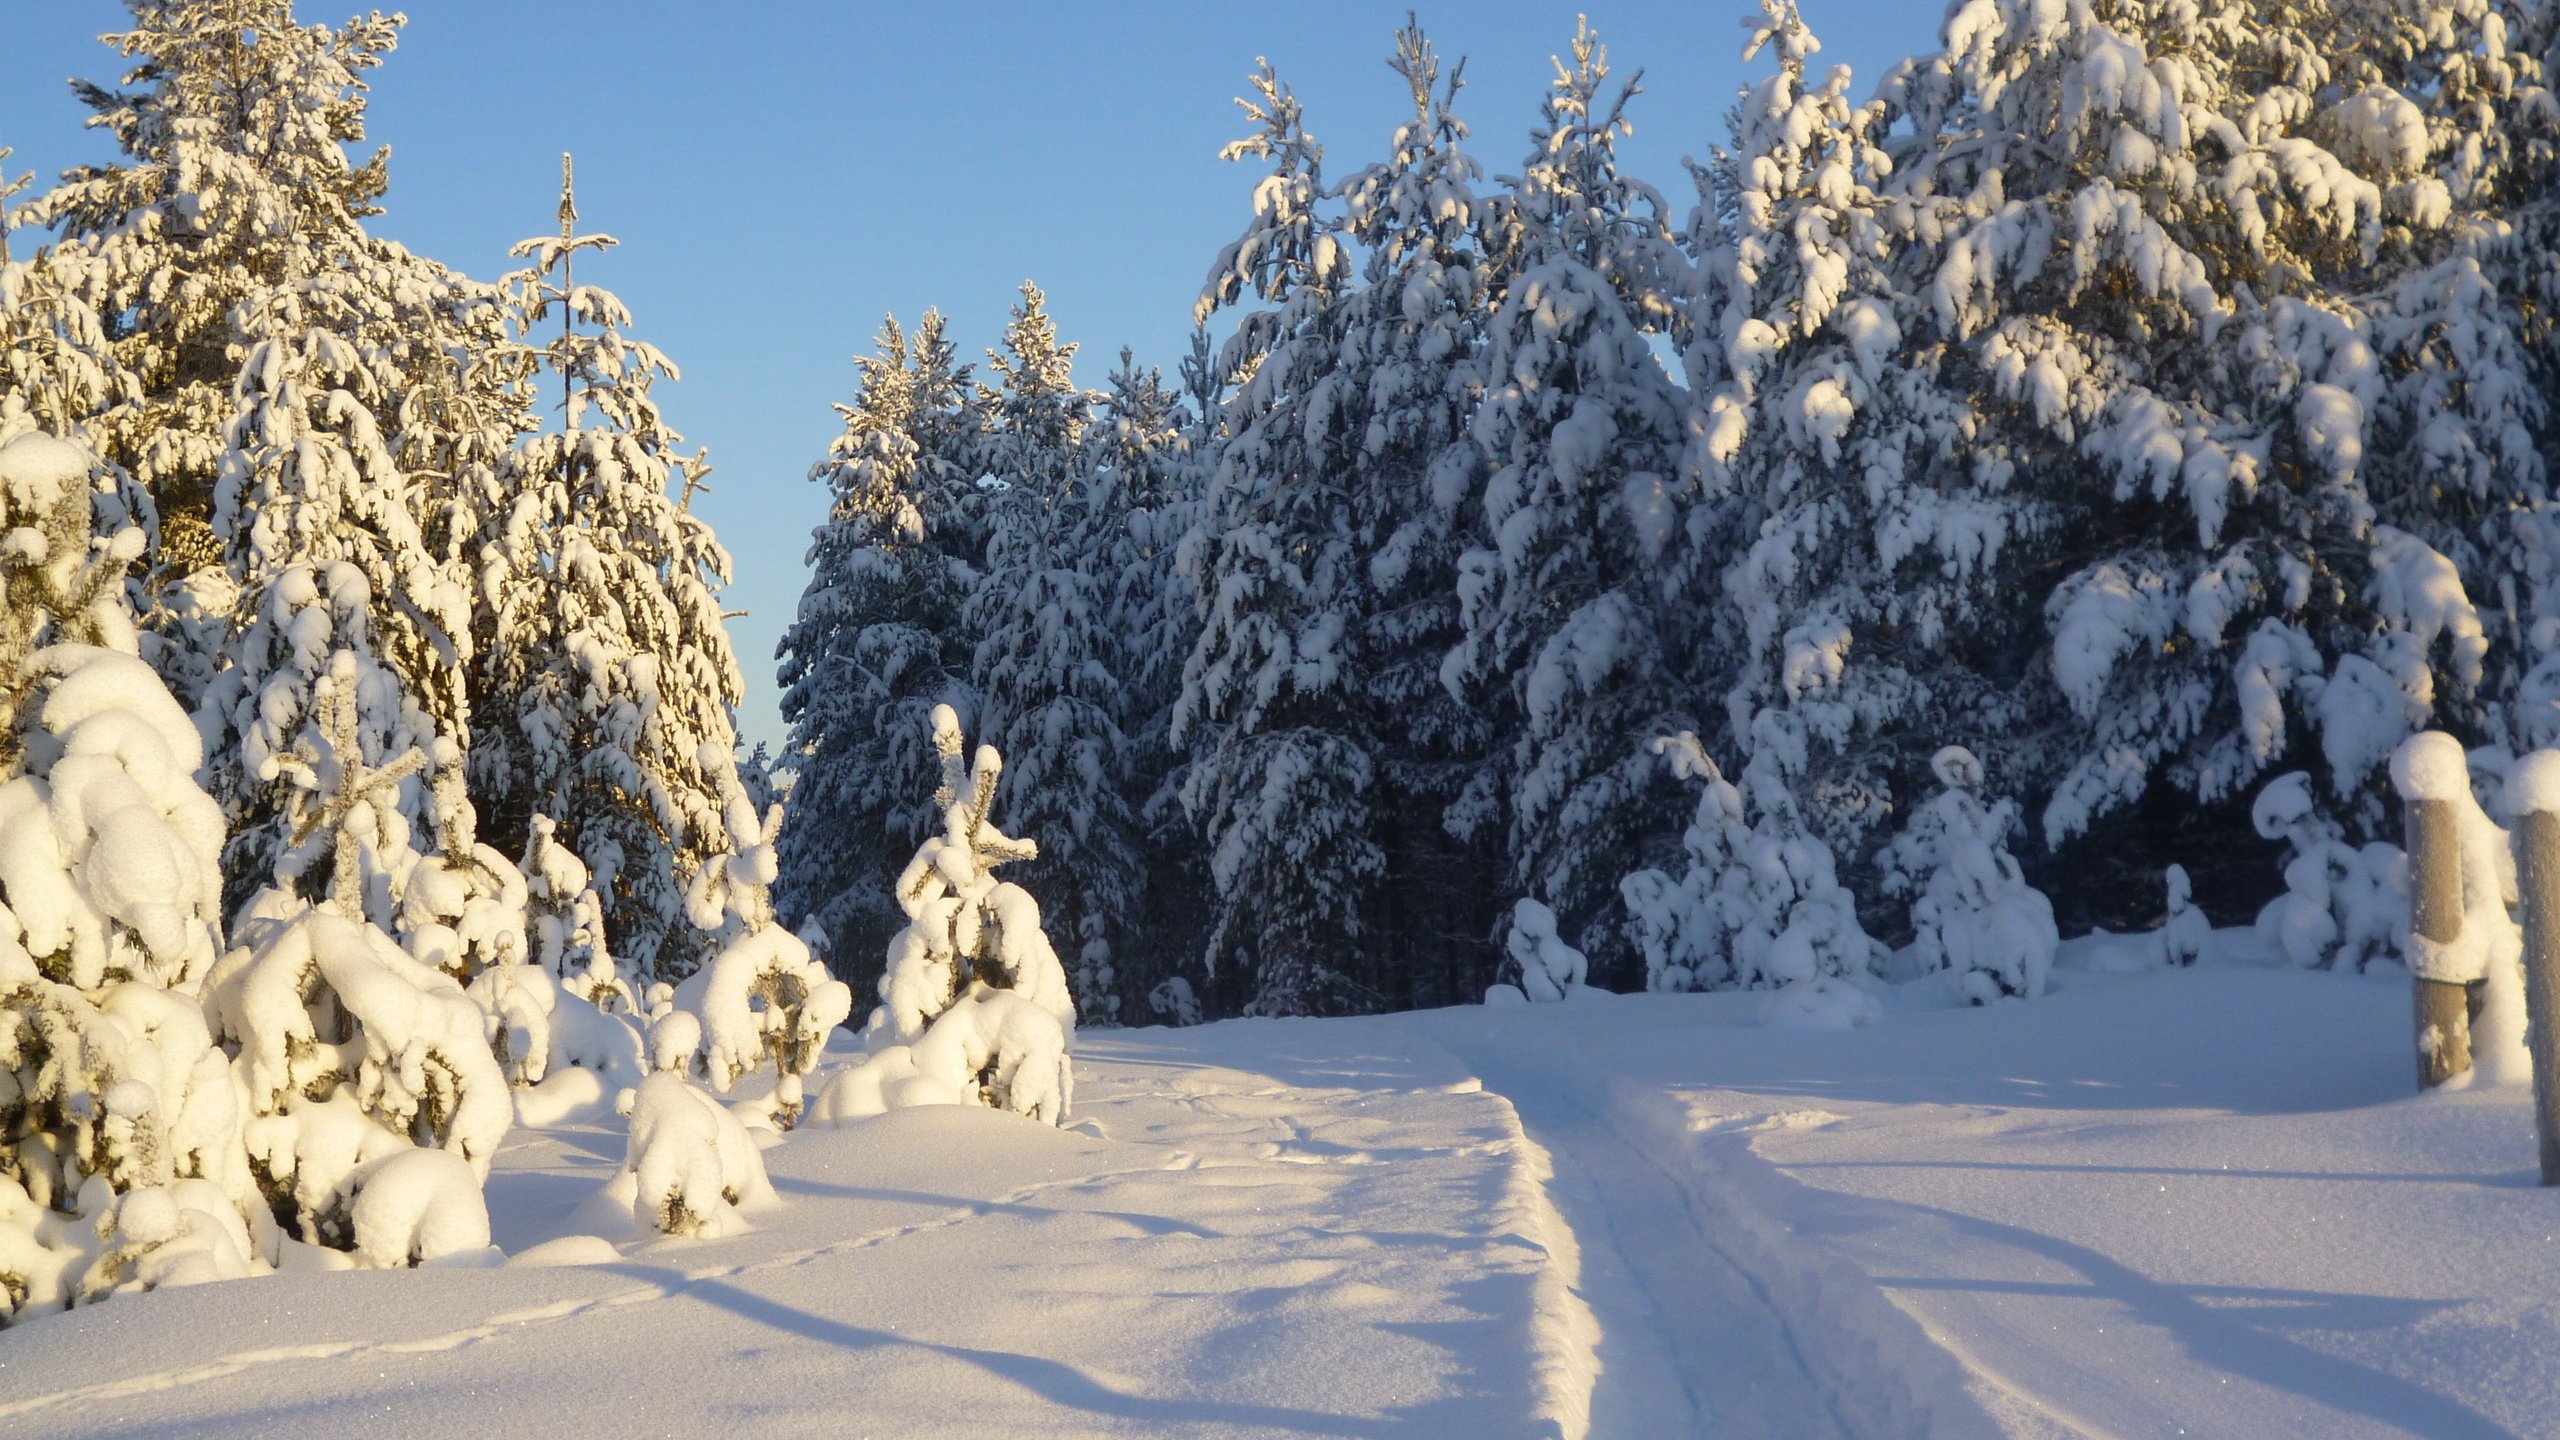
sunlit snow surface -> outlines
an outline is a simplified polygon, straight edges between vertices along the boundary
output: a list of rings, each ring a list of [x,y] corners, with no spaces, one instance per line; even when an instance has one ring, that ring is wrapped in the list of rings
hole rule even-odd
[[[764,1155],[780,1200],[726,1240],[555,1244],[507,1269],[288,1275],[124,1298],[0,1332],[0,1435],[864,1435],[1897,1436],[1901,1435],[2560,1436],[2560,1194],[2536,1190],[2526,1099],[2514,1090],[2413,1098],[2406,983],[2264,968],[2224,955],[2186,972],[2100,973],[2137,945],[2069,944],[2050,996],[1986,1009],[1937,1008],[1923,986],[1898,992],[1882,1023],[1846,1032],[1759,1029],[1750,996],[1618,997],[1341,1022],[1249,1022],[1079,1037],[1077,1117],[1065,1132],[978,1109],[926,1108],[799,1134]],[[508,1252],[611,1227],[590,1201],[622,1158],[616,1128],[515,1132],[489,1181],[496,1242]]]

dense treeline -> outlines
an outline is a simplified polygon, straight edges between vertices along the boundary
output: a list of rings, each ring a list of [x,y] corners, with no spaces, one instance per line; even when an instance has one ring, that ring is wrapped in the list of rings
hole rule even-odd
[[[1286,84],[1259,70],[1231,158],[1261,167],[1246,228],[1214,261],[1178,383],[1123,361],[1104,395],[1078,390],[1033,290],[980,378],[933,319],[884,333],[821,478],[835,499],[783,659],[797,800],[783,838],[783,906],[859,984],[893,919],[879,890],[928,818],[902,802],[930,777],[911,717],[948,702],[1017,755],[1007,807],[1045,846],[1039,889],[1067,916],[1088,1018],[1340,1012],[1467,1000],[1501,977],[1515,898],[1549,903],[1605,983],[1664,987],[1854,983],[1907,940],[1913,964],[1979,969],[1978,995],[2035,989],[2026,968],[1947,942],[1979,916],[2148,925],[2198,899],[2234,918],[2278,888],[2291,950],[2309,964],[2361,957],[2393,887],[2380,766],[2407,733],[2449,727],[2487,764],[2560,735],[2551,509],[2553,11],[2537,0],[2079,0],[1951,5],[1938,51],[1894,66],[1861,102],[1786,0],[1769,0],[1749,48],[1765,65],[1694,172],[1685,210],[1618,164],[1635,92],[1587,28],[1573,38],[1521,163],[1489,180],[1459,113],[1462,73],[1408,25],[1392,55],[1414,108],[1375,163],[1331,170]]]

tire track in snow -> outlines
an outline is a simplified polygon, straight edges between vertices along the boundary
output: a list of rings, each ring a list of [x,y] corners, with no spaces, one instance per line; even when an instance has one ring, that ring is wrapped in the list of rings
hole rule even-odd
[[[1625,1290],[1595,1306],[1607,1322],[1624,1317],[1661,1326],[1652,1343],[1609,1344],[1622,1332],[1604,1323],[1603,1363],[1631,1359],[1641,1367],[1667,1357],[1695,1412],[1684,1429],[1660,1405],[1660,1386],[1603,1384],[1594,1396],[1594,1435],[1712,1434],[1759,1440],[1873,1440],[1905,1436],[1952,1440],[2005,1433],[1967,1386],[1963,1364],[1848,1261],[1795,1237],[1781,1197],[1763,1192],[1745,1135],[1711,1145],[1686,1108],[1659,1091],[1502,1046],[1498,1029],[1457,1050],[1512,1097],[1529,1129],[1565,1168],[1558,1204],[1567,1217],[1610,1239]]]
[[[1465,1060],[1510,1102],[1526,1133],[1554,1160],[1553,1207],[1576,1233],[1607,1248],[1587,1270],[1585,1291],[1597,1320],[1601,1379],[1590,1398],[1591,1434],[1602,1437],[1723,1434],[1760,1440],[1860,1440],[1866,1433],[1839,1412],[1835,1390],[1817,1374],[1785,1312],[1765,1284],[1715,1236],[1721,1217],[1648,1146],[1654,1137],[1631,1136],[1612,1121],[1608,1106],[1579,1100],[1558,1078],[1535,1074],[1506,1054],[1489,1065],[1471,1054]]]
[[[272,1365],[302,1361],[331,1361],[448,1352],[493,1338],[601,1311],[677,1298],[696,1287],[761,1272],[789,1269],[968,1223],[1047,1194],[1169,1168],[1161,1163],[1110,1170],[1039,1183],[986,1200],[968,1203],[942,1215],[885,1228],[813,1248],[741,1263],[687,1270],[674,1280],[651,1282],[581,1300],[563,1301],[504,1312],[477,1324],[431,1336],[389,1341],[321,1341],[240,1352],[217,1360],[0,1403],[0,1422],[63,1405],[124,1399],[216,1381]],[[629,1258],[617,1265],[579,1268],[618,1269],[644,1261]]]

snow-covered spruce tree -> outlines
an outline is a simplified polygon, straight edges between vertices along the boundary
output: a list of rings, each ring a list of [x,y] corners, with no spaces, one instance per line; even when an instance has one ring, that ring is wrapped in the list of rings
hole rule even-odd
[[[1145,928],[1152,942],[1115,967],[1120,984],[1161,1024],[1197,1024],[1207,1013],[1200,997],[1214,978],[1206,968],[1209,938],[1220,908],[1209,855],[1183,799],[1192,762],[1210,745],[1210,731],[1195,726],[1176,744],[1172,722],[1183,693],[1183,673],[1201,632],[1202,609],[1181,546],[1205,515],[1207,487],[1230,434],[1226,421],[1232,378],[1206,324],[1195,324],[1178,369],[1177,395],[1144,463],[1109,453],[1125,431],[1117,417],[1128,412],[1115,385],[1093,436],[1104,451],[1096,471],[1144,464],[1164,479],[1164,499],[1143,528],[1130,521],[1127,534],[1138,537],[1118,600],[1134,643],[1133,692],[1146,695],[1145,716],[1134,727],[1142,812],[1147,827]]]
[[[2009,527],[1986,584],[2043,605],[2048,635],[2030,670],[2029,713],[2013,722],[2003,764],[2041,798],[2044,839],[2059,845],[2163,783],[2207,802],[2231,797],[2316,744],[2341,821],[2360,831],[2380,822],[2379,767],[2397,741],[2446,703],[2461,709],[2485,679],[2482,624],[2451,562],[2379,506],[2369,475],[2376,417],[2408,372],[2378,357],[2367,297],[2388,285],[2400,253],[2449,221],[2427,174],[2422,117],[2368,57],[2401,23],[2378,8],[2110,3],[2046,12],[1978,0],[1950,13],[1944,52],[1898,69],[1885,83],[1899,274],[1920,299],[1892,363],[1962,401],[1940,469],[1993,479],[2043,511],[2033,527]],[[2016,648],[1998,627],[1967,627],[1959,662],[1996,677]],[[2110,862],[2157,869],[2145,843],[2109,844]]]
[[[24,207],[24,221],[55,230],[80,302],[111,323],[110,363],[121,373],[107,405],[84,418],[83,435],[148,486],[165,516],[163,570],[177,576],[214,562],[217,546],[210,527],[219,462],[234,418],[233,384],[246,344],[235,318],[248,301],[359,259],[368,247],[361,224],[385,189],[387,151],[351,165],[344,147],[364,140],[364,74],[395,46],[400,19],[371,13],[340,27],[296,25],[289,0],[128,0],[133,28],[104,38],[134,64],[121,91],[79,81],[74,90],[123,153],[118,163],[78,169]]]
[[[9,158],[15,153],[13,147],[0,146],[0,265],[7,265],[12,259],[9,238],[13,223],[16,198],[33,184],[33,172],[24,172],[14,181],[7,176]]]
[[[230,648],[232,622],[259,602],[240,593],[247,521],[237,507],[256,507],[279,476],[258,445],[292,433],[329,434],[343,453],[312,509],[340,511],[355,532],[347,549],[285,559],[352,559],[367,571],[380,610],[373,628],[390,662],[441,734],[462,733],[457,589],[443,578],[453,494],[425,492],[406,470],[455,447],[442,427],[485,428],[481,419],[424,399],[467,365],[460,352],[491,339],[488,290],[362,230],[385,186],[385,154],[351,165],[344,149],[363,140],[364,74],[394,46],[400,18],[369,14],[340,27],[296,25],[288,0],[134,0],[132,29],[106,38],[136,63],[122,90],[75,87],[125,154],[118,163],[79,170],[25,208],[24,218],[61,236],[33,265],[40,310],[15,315],[12,357],[33,364],[10,385],[39,409],[83,406],[80,432],[145,484],[167,515],[150,567],[155,599],[148,656],[190,705]],[[281,413],[284,382],[315,408],[298,420]],[[243,444],[241,424],[260,408],[264,439]],[[327,519],[283,543],[330,533]],[[254,361],[263,376],[244,385],[240,370]],[[350,481],[371,493],[350,504]]]
[[[515,246],[533,265],[508,280],[523,325],[522,353],[560,387],[561,422],[523,442],[504,463],[505,512],[481,536],[478,585],[489,614],[474,679],[473,778],[493,844],[522,849],[534,813],[548,815],[596,878],[614,951],[642,977],[681,978],[703,958],[700,938],[684,923],[684,884],[727,844],[720,797],[735,778],[733,710],[743,687],[719,604],[729,559],[688,503],[707,465],[681,454],[649,391],[655,379],[677,372],[653,346],[627,337],[631,314],[610,292],[573,280],[573,258],[617,243],[608,235],[577,235],[565,160],[560,234]]]
[[[134,650],[128,571],[147,546],[148,498],[80,445],[39,432],[0,433],[0,450],[12,456],[8,491],[1,493],[0,532],[0,617],[0,713],[15,715],[21,706],[21,688],[33,682],[32,654],[52,643],[75,642]],[[15,751],[0,747],[0,763],[13,761]]]
[[[287,697],[309,684],[327,650],[309,636],[282,634],[282,619],[307,609],[315,579],[346,612],[334,621],[338,646],[355,649],[359,668],[380,669],[394,693],[368,699],[367,708],[386,714],[398,709],[412,745],[454,744],[466,712],[461,673],[470,629],[470,595],[462,580],[429,547],[404,476],[373,410],[398,384],[384,341],[401,320],[361,278],[332,273],[243,302],[250,339],[236,386],[236,413],[220,462],[211,520],[237,600],[226,629],[222,664],[205,684],[199,708],[218,759],[211,778],[234,832],[226,881],[235,899],[275,878],[270,861],[288,848],[279,778],[248,758],[259,730],[275,731]],[[423,790],[411,791],[406,820],[423,831],[432,819]]]
[[[1197,963],[1209,921],[1207,873],[1177,793],[1185,756],[1169,740],[1172,711],[1180,696],[1183,665],[1197,638],[1198,610],[1175,561],[1181,539],[1198,521],[1201,472],[1194,436],[1198,423],[1153,369],[1141,372],[1125,347],[1086,433],[1083,460],[1097,544],[1087,563],[1103,576],[1104,629],[1116,645],[1124,764],[1120,785],[1136,823],[1140,946],[1122,946],[1105,957],[1111,972],[1107,981],[1079,956],[1074,988],[1084,1024],[1144,1015],[1138,1007],[1177,971]],[[1201,331],[1194,346],[1202,366],[1214,365]]]
[[[0,650],[10,718],[0,756],[0,1158],[0,1323],[115,1292],[247,1275],[273,1261],[273,1226],[249,1178],[237,1085],[196,1000],[219,941],[221,814],[194,781],[203,740],[138,653],[124,574],[143,549],[109,473],[81,447],[42,435],[22,435],[0,448]]]
[[[513,1116],[508,1076],[492,1051],[488,1016],[453,976],[411,956],[387,933],[396,882],[420,865],[401,819],[401,793],[418,789],[429,751],[385,746],[377,715],[384,696],[398,694],[385,671],[344,647],[327,653],[292,732],[261,757],[262,767],[286,780],[292,846],[278,867],[279,885],[252,896],[206,983],[206,1011],[218,1040],[234,1051],[252,1115],[245,1128],[251,1171],[274,1217],[300,1242],[355,1252],[368,1264],[399,1265],[487,1246],[489,1225],[480,1185]],[[363,588],[351,567],[340,564],[331,593],[306,585],[302,616],[348,620],[361,607],[331,604],[339,590]],[[326,623],[294,624],[290,613],[278,628],[328,641]],[[312,879],[326,856],[325,884]]]
[[[437,741],[432,726],[376,652],[371,631],[371,586],[354,564],[286,565],[256,591],[256,609],[236,628],[231,663],[208,688],[196,714],[199,727],[226,740],[207,757],[208,789],[224,804],[230,832],[224,862],[226,913],[236,916],[254,894],[271,886],[316,901],[332,881],[337,832],[311,826],[329,784],[321,769],[358,763],[399,768],[399,781],[365,797],[360,817],[362,874],[349,898],[353,912],[388,931],[396,922],[395,884],[403,879],[427,827],[430,793],[419,776]],[[324,716],[324,691],[335,695],[335,715]],[[337,734],[334,724],[352,725],[351,738]]]
[[[1726,687],[1728,724],[1757,773],[1787,785],[1806,824],[1854,858],[1865,855],[1868,836],[1915,787],[1940,736],[1959,724],[2001,737],[2016,724],[2015,675],[1974,673],[1948,653],[1950,632],[1992,627],[2030,647],[2038,618],[1990,583],[2009,537],[2041,523],[2038,501],[2010,491],[2004,471],[1968,472],[1958,441],[1969,419],[1928,373],[1906,371],[1896,357],[1914,302],[1890,270],[1897,246],[1885,219],[1884,106],[1852,106],[1846,66],[1814,80],[1807,61],[1820,47],[1790,0],[1766,0],[1743,56],[1772,51],[1777,70],[1744,90],[1728,118],[1728,144],[1695,172],[1702,196],[1686,237],[1696,261],[1676,326],[1697,407],[1684,465],[1700,482],[1677,552],[1700,592],[1731,607],[1707,633],[1730,638],[1701,659],[1702,673]]]
[[[1398,962],[1374,982],[1391,1004],[1410,1006],[1446,1003],[1478,994],[1497,958],[1483,943],[1498,918],[1486,880],[1502,861],[1500,740],[1515,714],[1502,690],[1460,698],[1442,679],[1442,664],[1460,640],[1459,559],[1478,534],[1468,498],[1478,493],[1482,456],[1466,429],[1483,384],[1488,272],[1478,227],[1486,212],[1473,191],[1481,169],[1463,148],[1469,130],[1452,109],[1463,82],[1463,62],[1443,77],[1435,48],[1411,19],[1397,34],[1390,68],[1404,80],[1414,113],[1395,134],[1389,158],[1345,183],[1348,234],[1366,250],[1365,285],[1345,297],[1353,316],[1343,360],[1359,390],[1348,407],[1359,438],[1336,462],[1350,499],[1355,546],[1363,561],[1359,617],[1349,643],[1352,707],[1377,769],[1377,834],[1386,867],[1370,925]]]
[[[1359,734],[1346,666],[1360,609],[1360,569],[1349,490],[1340,473],[1364,438],[1351,423],[1362,387],[1343,361],[1351,326],[1349,254],[1321,175],[1322,149],[1304,129],[1299,103],[1266,63],[1252,77],[1259,99],[1238,101],[1260,132],[1226,147],[1225,158],[1266,158],[1274,172],[1256,187],[1253,221],[1220,255],[1197,308],[1200,319],[1252,292],[1272,308],[1246,312],[1223,351],[1222,366],[1241,375],[1200,526],[1183,542],[1181,562],[1199,597],[1202,626],[1172,719],[1172,741],[1199,745],[1182,796],[1209,849],[1220,910],[1207,953],[1211,976],[1251,984],[1247,1013],[1289,1015],[1378,1008],[1366,967],[1365,910],[1384,869],[1372,807],[1376,768]]]
[[[1076,346],[1059,342],[1038,288],[1026,282],[1000,348],[989,352],[989,369],[1000,383],[981,392],[988,422],[987,472],[997,484],[985,502],[989,536],[981,581],[967,611],[968,629],[978,638],[973,672],[983,737],[1009,757],[1001,801],[1013,825],[1046,838],[1038,854],[1022,863],[1021,883],[1048,897],[1051,921],[1073,939],[1079,1013],[1089,1021],[1107,1021],[1115,1009],[1113,956],[1137,931],[1142,862],[1131,790],[1127,637],[1112,628],[1113,516],[1087,463],[1084,441],[1093,397],[1074,386],[1069,368]]]
[[[1918,969],[1923,973],[1953,971],[1957,992],[1977,1006],[2005,996],[2032,998],[2043,993],[2059,941],[2051,902],[2025,880],[2006,843],[2018,817],[2013,801],[1983,801],[1984,764],[1962,746],[1947,746],[1932,759],[1932,771],[1943,788],[1939,794],[1911,811],[1909,820],[1879,860],[1887,894],[1913,894],[1911,916]]]
[[[0,170],[0,442],[31,429],[58,435],[79,435],[83,419],[133,395],[138,385],[131,373],[116,362],[103,318],[83,300],[83,274],[96,264],[83,248],[40,247],[31,257],[10,258],[7,234],[14,216],[8,201],[27,181],[10,182]]]
[[[877,956],[902,922],[890,898],[894,877],[933,819],[913,800],[933,783],[939,766],[929,741],[933,706],[975,710],[968,679],[974,655],[962,612],[976,584],[978,416],[965,367],[956,365],[939,313],[928,312],[911,338],[892,319],[883,323],[876,355],[855,359],[861,380],[853,405],[838,407],[846,426],[812,476],[832,493],[829,517],[812,538],[809,582],[779,646],[781,703],[796,780],[779,847],[778,912],[787,925],[819,927],[827,941],[823,958],[857,987],[876,983]]]
[[[1491,468],[1480,488],[1484,540],[1458,560],[1463,637],[1448,666],[1449,679],[1504,688],[1519,712],[1511,758],[1508,847],[1516,882],[1554,906],[1605,974],[1622,945],[1605,896],[1641,853],[1656,810],[1647,794],[1658,774],[1645,738],[1696,726],[1684,713],[1685,646],[1700,627],[1677,622],[1663,592],[1665,552],[1680,523],[1675,443],[1682,417],[1678,394],[1646,340],[1668,320],[1663,277],[1674,261],[1659,194],[1620,170],[1615,151],[1634,83],[1609,94],[1605,50],[1585,25],[1544,104],[1532,154],[1487,223],[1495,305],[1483,364],[1487,389],[1471,426]]]
[[[778,804],[760,814],[720,751],[702,756],[705,769],[722,777],[727,850],[698,871],[688,895],[688,918],[715,940],[716,953],[676,990],[675,1004],[696,1022],[703,1048],[699,1068],[722,1095],[771,1062],[771,1085],[759,1097],[763,1113],[780,1129],[791,1129],[801,1116],[804,1081],[823,1053],[827,1038],[852,1013],[852,991],[831,977],[796,935],[776,922],[769,894],[776,870],[775,842],[784,813]]]
[[[1740,788],[1728,781],[1692,735],[1682,733],[1653,743],[1676,776],[1703,786],[1682,842],[1686,863],[1678,875],[1654,868],[1633,872],[1619,886],[1647,965],[1647,988],[1659,991],[1729,988],[1797,991],[1780,1002],[1799,1020],[1841,1019],[1853,1023],[1874,1008],[1860,990],[1883,959],[1883,949],[1860,926],[1854,899],[1839,883],[1832,851],[1805,823],[1774,759],[1780,747],[1768,736],[1745,771]]]
[[[982,746],[967,760],[956,714],[946,705],[934,709],[932,735],[944,776],[934,798],[945,822],[943,834],[927,838],[897,882],[896,894],[910,921],[893,943],[877,1006],[866,1025],[867,1060],[833,1080],[812,1113],[830,1123],[926,1104],[979,1104],[1062,1125],[1071,1105],[1075,1001],[1042,925],[1038,903],[1018,886],[994,878],[994,866],[1037,856],[1036,842],[1008,837],[996,828],[989,813],[998,793],[1003,761],[993,747]]]
[[[2333,93],[2347,98],[2324,116],[2322,134],[2374,178],[2383,193],[2379,265],[2392,284],[2358,286],[2384,386],[2372,413],[2362,481],[2380,522],[2411,534],[2452,562],[2477,604],[2486,646],[2478,685],[2434,685],[2433,713],[2473,735],[2523,751],[2560,741],[2560,534],[2554,529],[2548,462],[2554,439],[2550,398],[2560,378],[2560,339],[2547,320],[2560,278],[2553,242],[2560,237],[2560,110],[2550,91],[2560,12],[2545,4],[2473,4],[2436,0],[2410,7],[2354,7],[2359,43],[2334,57]]]

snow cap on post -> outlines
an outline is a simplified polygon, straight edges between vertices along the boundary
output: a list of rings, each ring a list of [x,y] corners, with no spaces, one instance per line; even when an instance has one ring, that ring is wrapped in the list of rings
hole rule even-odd
[[[2530,814],[2560,814],[2560,751],[2540,750],[2519,758],[2510,770],[2506,783],[2505,797],[2509,814],[2518,817]]]
[[[2440,801],[2458,803],[2471,799],[2469,772],[2464,749],[2457,739],[2441,731],[2426,731],[2410,737],[2395,753],[2390,766],[2395,789],[2403,802]]]

